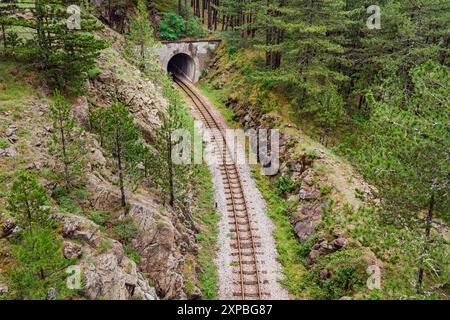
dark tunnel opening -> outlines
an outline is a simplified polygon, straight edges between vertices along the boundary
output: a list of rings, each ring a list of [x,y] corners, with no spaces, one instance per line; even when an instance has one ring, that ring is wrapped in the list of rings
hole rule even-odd
[[[194,81],[195,75],[195,63],[193,59],[188,55],[183,53],[179,53],[172,57],[169,62],[168,65],[167,71],[171,74],[181,74],[185,76],[191,80],[192,81]]]

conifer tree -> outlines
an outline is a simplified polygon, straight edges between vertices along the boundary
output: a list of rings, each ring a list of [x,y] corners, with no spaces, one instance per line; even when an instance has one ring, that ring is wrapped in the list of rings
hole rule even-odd
[[[183,206],[183,199],[186,194],[186,187],[189,180],[190,168],[190,164],[175,164],[173,160],[174,145],[180,141],[174,141],[173,134],[176,130],[183,129],[188,130],[189,126],[188,116],[182,102],[182,99],[176,91],[172,88],[168,79],[165,80],[164,87],[165,97],[168,103],[167,109],[162,115],[162,124],[157,133],[157,140],[156,147],[158,154],[154,163],[156,166],[153,171],[155,181],[165,193],[165,198],[172,207],[178,205]]]
[[[14,259],[14,264],[9,270],[7,274],[9,295],[12,299],[64,299],[70,292],[65,284],[66,274],[66,269],[69,265],[71,261],[64,258],[62,254],[62,247],[61,240],[57,239],[57,235],[55,231],[47,227],[36,227],[31,230],[25,230],[21,232],[21,237],[20,241],[12,246],[12,252]]]
[[[130,19],[130,29],[125,38],[126,49],[125,52],[126,56],[137,65],[138,65],[141,70],[150,73],[150,68],[156,65],[156,55],[151,51],[157,44],[154,38],[154,31],[150,21],[147,9],[147,4],[145,0],[138,0],[136,12]]]
[[[13,239],[12,252],[14,259],[14,264],[8,269],[7,276],[9,291],[8,295],[14,299],[47,299],[51,290],[56,291],[56,298],[63,298],[67,292],[65,285],[65,269],[71,261],[64,259],[62,254],[61,241],[57,237],[50,215],[49,203],[45,188],[40,185],[34,175],[22,171],[12,185],[8,198],[8,209],[20,228],[19,237]]]
[[[82,172],[83,158],[84,153],[81,139],[82,129],[75,127],[75,120],[70,113],[70,105],[57,89],[54,94],[55,100],[51,107],[51,117],[53,121],[53,131],[50,143],[50,152],[54,154],[57,160],[62,164],[63,170],[62,175],[67,188],[71,186],[75,178],[80,176]]]
[[[138,164],[139,156],[137,147],[139,136],[138,130],[134,124],[133,119],[128,110],[122,103],[116,101],[106,110],[101,114],[104,118],[102,121],[103,125],[102,129],[103,143],[105,149],[115,160],[115,168],[117,171],[119,182],[118,180],[121,196],[121,205],[126,208],[126,178],[135,174]]]
[[[388,223],[415,230],[426,229],[420,236],[416,252],[410,252],[418,256],[417,291],[422,293],[425,270],[446,270],[439,260],[443,255],[442,250],[445,250],[445,243],[441,240],[436,239],[437,235],[432,232],[434,216],[438,215],[442,217],[450,208],[448,193],[450,189],[449,181],[450,163],[449,159],[450,141],[448,126],[450,119],[450,114],[448,109],[449,99],[446,89],[449,85],[447,68],[430,61],[413,69],[410,74],[414,88],[414,92],[400,94],[403,82],[394,77],[383,86],[383,99],[372,98],[374,112],[368,124],[370,128],[365,146],[367,150],[365,160],[367,167],[367,175],[376,183]],[[429,255],[430,251],[434,251],[434,256]]]
[[[8,198],[8,209],[15,219],[17,224],[22,228],[31,231],[36,227],[47,227],[50,223],[50,211],[48,207],[48,200],[46,191],[37,181],[36,176],[23,171],[19,173],[19,174],[16,180],[12,184]]]
[[[106,47],[105,41],[101,40],[92,33],[100,27],[95,18],[83,10],[80,16],[81,29],[70,29],[67,24],[70,14],[66,12],[70,4],[78,5],[87,11],[87,7],[83,7],[83,1],[74,1],[56,0],[49,3],[43,0],[36,0],[31,4],[18,5],[12,4],[0,9],[0,24],[6,27],[19,27],[31,30],[32,38],[23,42],[22,46],[14,46],[15,54],[22,56],[35,61],[40,70],[46,75],[52,84],[62,89],[78,91],[83,87],[88,71],[94,67],[101,50]],[[31,19],[19,19],[16,13],[33,14]]]

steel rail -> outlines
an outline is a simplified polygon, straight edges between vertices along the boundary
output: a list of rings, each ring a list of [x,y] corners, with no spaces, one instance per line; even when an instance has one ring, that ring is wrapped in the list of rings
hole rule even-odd
[[[200,113],[209,129],[214,129],[210,122],[214,124],[215,129],[219,130],[223,145],[222,164],[224,167],[226,181],[230,191],[232,208],[234,220],[234,224],[236,229],[236,240],[239,259],[240,275],[241,298],[245,300],[247,296],[246,291],[246,285],[244,278],[244,273],[242,253],[242,243],[240,235],[237,212],[236,210],[237,206],[236,196],[233,191],[238,191],[238,195],[242,195],[244,210],[246,214],[246,219],[252,247],[252,255],[255,272],[257,296],[260,300],[262,297],[261,284],[257,258],[256,253],[256,247],[252,230],[248,207],[241,181],[236,165],[233,163],[232,168],[236,173],[237,187],[233,187],[230,176],[230,171],[227,166],[226,155],[230,152],[229,147],[226,142],[224,131],[210,111],[208,107],[203,100],[193,89],[191,89],[189,84],[186,84],[184,79],[177,75],[173,75],[175,82],[182,91],[186,93]],[[220,149],[220,146],[214,135],[215,142]]]

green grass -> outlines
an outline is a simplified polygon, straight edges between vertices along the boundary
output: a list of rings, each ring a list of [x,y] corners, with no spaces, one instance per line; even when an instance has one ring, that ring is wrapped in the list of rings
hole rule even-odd
[[[7,139],[1,138],[0,139],[0,149],[5,149],[9,147],[10,145],[10,144]]]
[[[220,112],[230,126],[235,127],[239,126],[235,119],[235,114],[233,110],[229,108],[225,105],[221,96],[221,90],[216,90],[206,83],[199,83],[198,88],[209,100]]]
[[[276,228],[274,233],[278,254],[279,252],[279,260],[283,267],[283,271],[285,278],[281,285],[286,287],[291,294],[298,298],[304,298],[305,296],[301,287],[302,280],[305,270],[302,253],[304,249],[298,242],[295,237],[288,213],[289,208],[289,204],[286,200],[279,196],[278,189],[273,186],[268,178],[262,175],[259,169],[253,171],[253,176],[256,181],[258,189],[261,191],[267,203],[267,213],[274,223]],[[227,122],[232,127],[239,127],[239,125],[235,120],[235,115],[233,110],[225,106],[221,96],[223,91],[213,89],[208,83],[201,83],[198,87],[200,90],[221,113]]]
[[[201,291],[203,295],[203,299],[210,300],[217,299],[217,271],[214,261],[216,254],[216,244],[219,231],[217,225],[220,219],[220,217],[215,210],[215,204],[213,192],[212,178],[208,169],[204,164],[196,167],[195,183],[196,187],[196,207],[194,210],[194,217],[199,220],[203,225],[202,231],[196,235],[197,240],[201,246],[197,258],[197,262],[200,266],[202,270],[198,275],[199,285]]]
[[[253,176],[259,189],[267,203],[267,211],[269,216],[275,224],[275,229],[274,236],[279,257],[279,261],[282,265],[285,278],[282,283],[295,298],[305,298],[301,285],[303,276],[305,272],[302,255],[303,249],[296,239],[293,230],[289,217],[289,205],[288,201],[279,196],[277,190],[272,185],[267,177],[262,175],[258,167],[254,167]]]
[[[24,99],[37,95],[30,85],[16,79],[17,78],[23,79],[25,77],[26,71],[23,67],[18,65],[17,63],[0,59],[0,113],[8,110],[19,111],[23,105]],[[17,75],[13,77],[13,73],[17,73]]]
[[[129,245],[124,245],[123,248],[126,255],[126,256],[137,264],[139,264],[141,261],[141,257],[138,251],[134,249]]]

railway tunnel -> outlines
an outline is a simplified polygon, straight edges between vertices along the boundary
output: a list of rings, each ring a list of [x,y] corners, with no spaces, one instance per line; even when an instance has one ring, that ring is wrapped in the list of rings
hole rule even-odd
[[[214,58],[214,53],[221,41],[220,39],[198,39],[194,40],[163,41],[159,48],[151,48],[158,57],[159,63],[162,69],[170,73],[176,72],[184,74],[191,82],[195,83],[199,81],[203,70],[207,68],[209,61]]]
[[[194,82],[196,79],[196,65],[194,59],[187,54],[183,53],[178,53],[171,58],[168,63],[167,68],[167,72],[170,74],[181,74],[188,78],[190,81]]]

